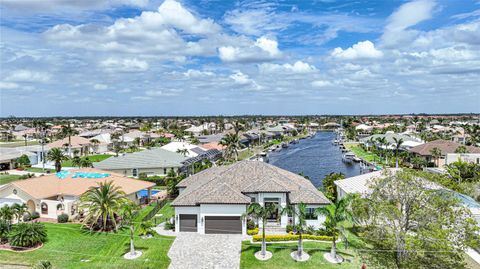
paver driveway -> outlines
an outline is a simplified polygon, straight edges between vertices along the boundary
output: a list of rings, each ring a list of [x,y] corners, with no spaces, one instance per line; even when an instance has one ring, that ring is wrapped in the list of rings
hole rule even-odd
[[[240,268],[240,259],[242,235],[221,235],[213,234],[203,235],[195,233],[180,233],[177,236],[168,253],[168,255],[171,259],[170,269],[188,269],[192,268],[199,269],[236,269]]]

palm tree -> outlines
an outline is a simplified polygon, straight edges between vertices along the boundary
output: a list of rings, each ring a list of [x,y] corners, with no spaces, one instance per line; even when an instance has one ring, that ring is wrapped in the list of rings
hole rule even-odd
[[[134,238],[135,228],[134,221],[136,214],[137,209],[138,211],[138,206],[133,203],[133,202],[129,201],[125,203],[124,203],[121,209],[122,223],[122,225],[126,225],[129,226],[130,232],[130,255],[135,257],[136,253],[134,246]]]
[[[71,126],[69,122],[68,125],[63,125],[61,128],[61,129],[60,133],[63,138],[68,137],[68,150],[69,156],[71,153],[71,136],[78,134],[78,133],[79,132],[72,127]]]
[[[263,258],[265,258],[267,254],[266,248],[265,231],[266,224],[267,220],[267,218],[271,215],[278,209],[276,205],[272,203],[263,206],[258,203],[253,203],[248,206],[247,211],[247,215],[249,215],[262,220],[262,239],[261,254]]]
[[[439,159],[442,155],[442,153],[440,149],[436,147],[432,148],[430,152],[431,155],[435,160],[437,168],[439,165],[438,161]]]
[[[11,208],[13,210],[15,218],[16,218],[18,222],[21,222],[22,219],[25,214],[28,213],[28,206],[27,208],[26,204],[20,204],[16,203],[12,205]]]
[[[295,214],[294,218],[296,217],[298,220],[298,224],[294,227],[295,231],[299,236],[298,248],[297,251],[296,255],[301,261],[303,254],[303,235],[306,225],[306,206],[307,205],[302,202],[301,202],[297,205],[297,209],[295,212],[294,210]]]
[[[82,167],[82,159],[80,157],[76,156],[73,158],[72,159],[72,165],[77,167],[80,168]]]
[[[292,216],[292,226],[295,227],[295,206],[291,204],[288,204],[286,207],[282,208],[281,212],[281,216],[282,215],[286,214],[288,216]]]
[[[50,150],[47,155],[47,160],[55,162],[55,166],[56,172],[60,172],[62,167],[62,162],[67,160],[69,159],[67,155],[65,155],[63,151],[61,149],[57,148],[54,148]]]
[[[332,246],[330,254],[330,258],[336,261],[340,261],[343,259],[337,255],[336,250],[336,243],[337,235],[346,232],[344,227],[345,221],[352,220],[352,216],[349,207],[351,203],[351,197],[345,197],[332,204],[330,204],[324,207],[320,207],[315,209],[315,213],[318,215],[322,215],[326,217],[324,224],[327,230],[331,233],[332,237]]]
[[[386,151],[388,143],[389,144],[387,139],[385,138],[387,137],[377,137],[376,139],[379,144],[383,147],[382,154],[383,157],[386,157],[386,154],[384,154]],[[385,161],[386,163],[388,162],[387,157]]]
[[[396,164],[396,168],[398,168],[398,152],[400,148],[404,141],[402,138],[397,139],[396,137],[393,137],[395,150]]]
[[[468,149],[463,145],[459,146],[455,151],[455,153],[461,153],[459,154],[469,153]]]
[[[240,149],[239,136],[236,134],[226,134],[222,139],[219,144],[225,146],[226,148],[226,156],[229,158],[235,157],[235,160],[238,160],[238,150]]]
[[[86,168],[91,167],[92,167],[92,160],[91,162],[87,156],[86,158],[82,159],[81,160],[81,166]]]
[[[87,209],[87,215],[83,223],[91,228],[89,229],[97,229],[103,231],[108,231],[113,229],[117,230],[117,222],[116,218],[121,210],[124,203],[128,201],[124,192],[119,187],[114,185],[112,181],[108,182],[100,182],[98,186],[92,187],[80,197],[81,207]]]
[[[6,205],[4,205],[4,206],[0,208],[0,219],[6,222],[9,228],[10,227],[11,227],[13,220],[15,216],[15,212],[10,206]]]
[[[98,148],[98,146],[100,143],[101,142],[97,139],[91,139],[90,142],[93,146],[93,151],[96,152],[97,152]]]
[[[189,152],[188,149],[184,148],[182,149],[177,149],[177,150],[176,152],[180,154],[181,154],[186,157],[187,156]]]

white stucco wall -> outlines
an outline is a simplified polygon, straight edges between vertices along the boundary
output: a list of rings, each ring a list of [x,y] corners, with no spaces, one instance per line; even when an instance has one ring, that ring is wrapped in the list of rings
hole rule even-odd
[[[205,234],[205,216],[237,216],[241,217],[246,211],[246,205],[236,205],[214,204],[204,204],[199,206],[185,207],[175,207],[175,223],[176,221],[175,230],[177,232],[179,232],[179,214],[197,214],[197,223],[198,233]],[[242,221],[242,234],[246,235],[246,226],[245,221]]]

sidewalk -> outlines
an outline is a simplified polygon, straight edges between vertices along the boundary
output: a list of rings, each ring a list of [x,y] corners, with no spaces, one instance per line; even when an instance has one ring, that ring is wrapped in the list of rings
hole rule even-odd
[[[473,249],[469,248],[468,247],[466,251],[465,251],[467,255],[469,255],[474,261],[480,265],[480,253],[477,252]]]

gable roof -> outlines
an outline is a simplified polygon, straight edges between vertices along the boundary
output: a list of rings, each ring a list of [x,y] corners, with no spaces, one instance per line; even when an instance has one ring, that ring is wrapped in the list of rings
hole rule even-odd
[[[280,192],[289,194],[290,202],[294,204],[302,202],[313,204],[329,204],[330,202],[323,194],[315,188],[311,182],[303,177],[293,173],[263,162],[253,161],[241,161],[230,165],[213,167],[188,177],[180,182],[177,187],[187,188],[172,202],[172,206],[194,206],[204,203],[229,204],[250,204],[250,199],[245,193],[271,192]]]
[[[455,150],[459,147],[464,145],[451,141],[443,140],[439,139],[414,147],[410,149],[411,152],[424,156],[430,156],[431,154],[431,149],[436,148],[440,149],[442,155],[445,155],[449,153],[455,153]],[[480,153],[480,149],[479,147],[469,146],[465,146],[467,149],[469,153]]]
[[[97,163],[94,163],[94,167],[96,168],[108,170],[117,169],[150,168],[183,167],[183,162],[189,158],[177,153],[173,152],[160,148],[152,148],[140,152],[128,153],[124,155],[116,157],[112,157]]]

